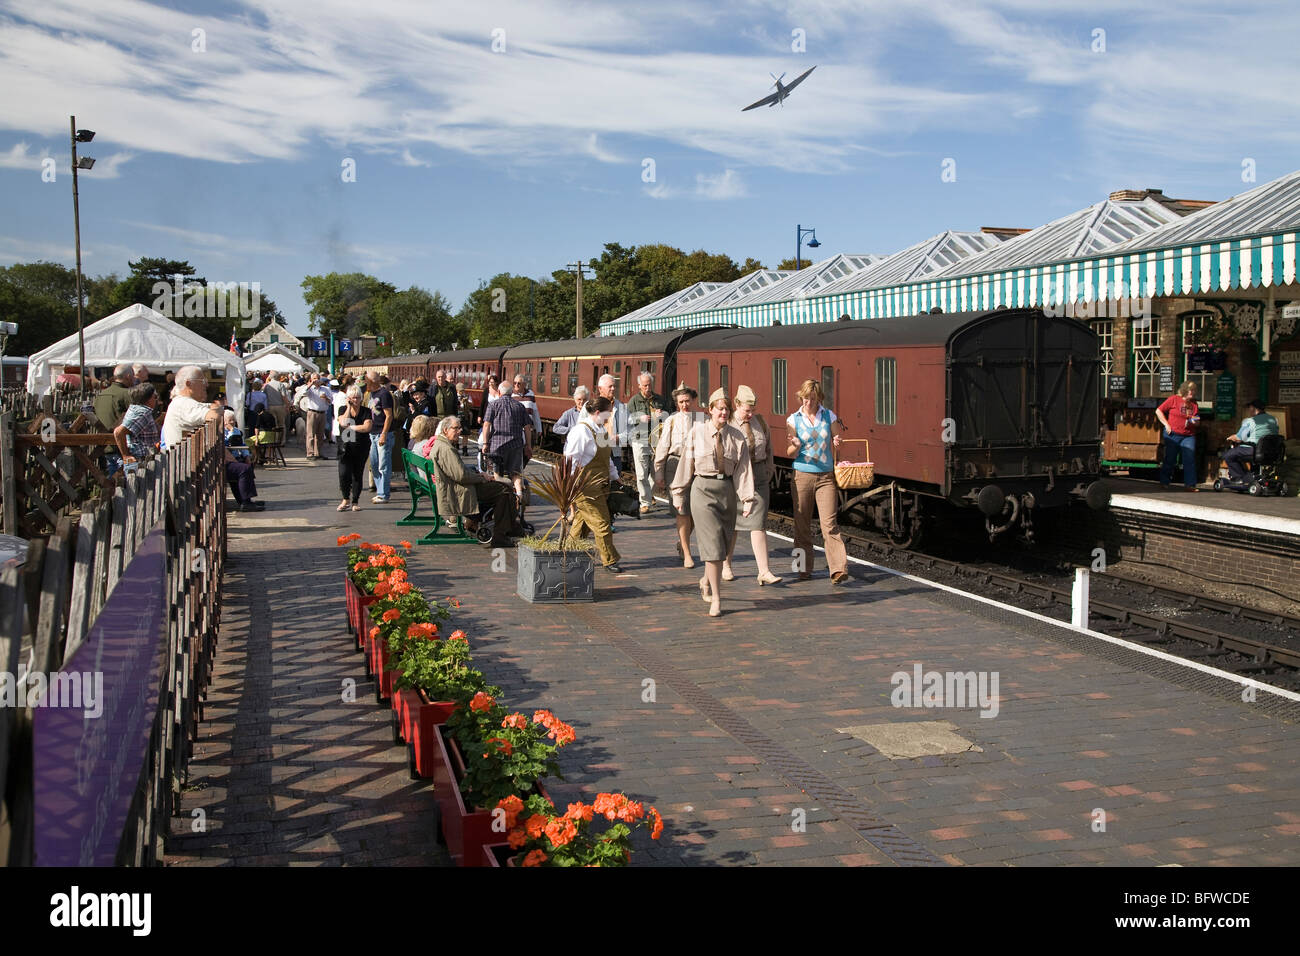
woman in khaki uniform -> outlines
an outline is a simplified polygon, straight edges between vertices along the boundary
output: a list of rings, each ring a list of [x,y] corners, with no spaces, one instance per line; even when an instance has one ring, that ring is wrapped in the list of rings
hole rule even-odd
[[[590,492],[582,496],[575,505],[574,522],[570,533],[577,536],[585,526],[591,529],[603,567],[615,574],[621,574],[620,556],[613,543],[610,516],[606,499],[611,483],[618,480],[619,472],[612,459],[611,447],[603,431],[611,415],[612,403],[608,398],[601,397],[585,405],[586,415],[570,431],[566,440],[564,452],[566,460],[578,464],[583,475],[593,475],[596,480]]]
[[[739,500],[742,516],[750,515],[756,498],[749,450],[743,433],[727,423],[731,413],[730,400],[721,388],[710,396],[709,421],[695,424],[684,443],[682,460],[671,486],[674,504],[680,510],[688,486],[691,499],[691,516],[695,523],[697,542],[706,567],[700,586],[702,597],[710,603],[709,616],[720,616],[720,589],[722,565],[728,554],[734,534]]]
[[[698,397],[698,393],[683,382],[672,394],[677,411],[662,423],[654,460],[655,490],[662,491],[673,482],[680,461],[685,440],[694,425],[707,420],[707,416],[690,410]],[[677,548],[683,559],[683,568],[693,568],[695,564],[690,553],[690,537],[693,527],[690,511],[690,497],[688,489],[682,499],[683,510],[676,511]]]
[[[734,579],[732,563],[739,532],[748,532],[759,572],[757,578],[759,586],[780,583],[782,579],[771,572],[768,557],[768,546],[765,527],[770,498],[771,479],[774,474],[774,451],[770,430],[761,415],[756,414],[756,396],[748,386],[740,385],[736,393],[735,408],[731,424],[744,434],[753,469],[756,496],[754,510],[746,517],[738,517],[735,526],[737,534],[733,536],[730,549],[722,570],[722,579],[727,582]]]

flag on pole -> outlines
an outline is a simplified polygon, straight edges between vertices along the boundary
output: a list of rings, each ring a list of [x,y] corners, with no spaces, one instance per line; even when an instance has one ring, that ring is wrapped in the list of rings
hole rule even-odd
[[[229,351],[237,356],[242,357],[243,353],[236,339],[234,327],[232,329],[232,333],[229,347]]]

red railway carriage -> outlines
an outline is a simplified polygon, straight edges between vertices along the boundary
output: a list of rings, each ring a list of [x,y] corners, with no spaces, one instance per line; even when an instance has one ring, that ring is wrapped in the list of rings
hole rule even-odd
[[[1034,510],[1079,497],[1100,508],[1108,500],[1099,478],[1098,349],[1095,335],[1085,324],[1027,309],[928,315],[902,319],[714,331],[693,338],[678,350],[677,361],[684,378],[699,388],[702,402],[711,388],[749,386],[758,398],[758,411],[779,434],[785,419],[799,408],[796,392],[806,378],[818,381],[850,438],[868,438],[878,481],[868,494],[841,492],[843,504],[903,541],[919,539],[928,515],[939,503],[982,511],[991,537],[1016,526],[1032,538]],[[777,469],[788,482],[789,460],[781,458]]]
[[[420,376],[434,385],[436,372],[440,370],[449,375],[454,383],[464,383],[476,408],[480,406],[488,375],[496,375],[499,382],[502,375],[501,364],[502,357],[507,350],[507,346],[494,346],[484,348],[470,349],[433,353],[418,357],[425,363]]]
[[[586,385],[594,395],[598,379],[607,372],[618,379],[617,396],[626,403],[637,391],[637,375],[646,370],[655,376],[655,391],[666,397],[676,384],[677,354],[682,342],[702,334],[706,329],[632,334],[520,345],[509,349],[503,357],[503,374],[508,380],[522,374],[535,393],[539,412],[548,429],[572,404],[572,394],[579,385]]]

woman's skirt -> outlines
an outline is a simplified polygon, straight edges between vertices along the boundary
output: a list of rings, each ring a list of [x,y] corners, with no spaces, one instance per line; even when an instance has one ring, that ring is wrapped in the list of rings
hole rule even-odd
[[[736,524],[737,500],[732,480],[708,478],[697,476],[691,486],[691,510],[697,544],[703,561],[722,561],[727,557]]]
[[[680,462],[680,457],[675,455],[669,455],[665,462],[665,487],[671,489],[671,485]],[[683,506],[681,514],[687,517],[691,517],[691,486],[687,486],[683,498]],[[671,490],[669,494],[671,502]]]
[[[741,516],[738,508],[735,527],[737,531],[747,532],[764,530],[770,499],[770,477],[765,462],[761,465],[755,465],[753,474],[756,496],[752,511],[748,517]]]

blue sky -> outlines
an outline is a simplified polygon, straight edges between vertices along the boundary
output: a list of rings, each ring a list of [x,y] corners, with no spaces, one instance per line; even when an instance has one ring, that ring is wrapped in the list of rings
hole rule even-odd
[[[957,4],[826,0],[705,4],[665,0],[651,4],[526,0],[504,3],[283,0],[191,4],[126,0],[0,0],[0,264],[48,259],[74,264],[67,116],[98,134],[84,150],[98,165],[80,177],[83,268],[88,274],[127,273],[127,260],[144,255],[187,259],[211,280],[259,282],[300,334],[308,326],[299,286],[304,274],[354,270],[444,293],[456,308],[478,283],[503,269],[541,277],[577,258],[599,256],[603,242],[672,244],[776,263],[793,254],[795,223],[817,227],[819,253],[891,253],[944,229],[1041,225],[1125,187],[1162,187],[1171,197],[1221,199],[1246,189],[1242,162],[1252,160],[1257,183],[1297,169],[1300,7],[1276,3],[1148,2],[996,0]],[[792,78],[812,64],[818,67],[782,107],[740,112],[771,88],[770,72]],[[41,181],[43,157],[56,159],[56,182]],[[355,160],[356,182],[341,181],[346,159]],[[956,181],[942,181],[944,160],[954,160]],[[803,30],[805,52],[792,52],[794,30]],[[644,182],[645,159],[654,160],[654,182]]]

